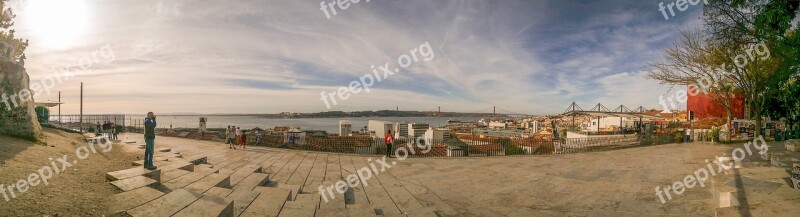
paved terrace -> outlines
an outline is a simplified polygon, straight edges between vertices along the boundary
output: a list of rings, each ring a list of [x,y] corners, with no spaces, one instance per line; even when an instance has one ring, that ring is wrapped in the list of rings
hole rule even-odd
[[[138,169],[109,173],[109,180],[116,180],[113,184],[120,187],[120,193],[109,199],[108,206],[119,216],[411,216],[716,216],[793,216],[800,212],[800,190],[790,189],[785,169],[766,166],[739,169],[729,175],[719,174],[713,183],[703,188],[696,187],[680,195],[672,195],[672,200],[662,205],[653,188],[668,185],[707,165],[703,161],[730,152],[737,145],[675,144],[590,153],[546,156],[492,157],[445,159],[410,158],[403,161],[392,159],[396,164],[384,172],[365,180],[369,185],[350,189],[344,197],[334,192],[337,197],[326,204],[318,193],[318,186],[329,186],[365,167],[377,157],[250,147],[245,151],[228,149],[228,145],[211,142],[162,137],[156,140],[158,172]],[[722,187],[726,191],[747,192],[733,195],[745,204],[744,208],[725,208],[718,200]],[[128,134],[121,137],[137,143],[120,145],[141,151],[142,134]],[[744,185],[734,185],[745,180]]]

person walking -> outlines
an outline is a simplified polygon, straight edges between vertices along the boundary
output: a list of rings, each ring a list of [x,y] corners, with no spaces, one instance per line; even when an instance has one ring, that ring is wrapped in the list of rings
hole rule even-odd
[[[157,167],[153,165],[154,146],[155,134],[155,129],[157,124],[156,121],[156,117],[153,112],[148,112],[144,122],[145,128],[145,144],[146,142],[144,161],[144,167],[148,169],[153,170],[157,168]]]
[[[388,157],[392,157],[391,154],[393,146],[392,141],[393,143],[394,138],[391,132],[391,130],[387,130],[387,132],[385,136],[386,152],[386,156]]]
[[[230,138],[229,136],[231,127],[232,126],[228,125],[225,132],[224,137],[225,135],[225,144],[229,144]]]
[[[99,121],[98,121],[96,125],[96,129],[95,132],[96,136],[100,136],[98,135],[101,134],[102,130],[102,126]]]
[[[255,133],[256,135],[255,139],[256,141],[255,145],[257,146],[260,145],[261,141],[263,137],[260,131],[256,131]]]
[[[113,124],[109,121],[107,121],[104,127],[104,128],[107,138],[112,138],[112,128]]]
[[[242,131],[241,127],[237,127],[239,128],[236,128],[235,133],[236,143],[234,144],[239,145],[241,144]]]
[[[114,124],[111,125],[113,126],[112,129],[112,140],[117,140],[118,134],[119,133],[116,128],[117,127],[112,125]]]
[[[246,136],[247,131],[246,130],[242,130],[242,132],[240,146],[243,150],[245,149],[247,142],[247,134]]]
[[[230,131],[228,133],[227,138],[230,150],[231,149],[236,149],[236,145],[235,141],[236,135],[236,126],[232,126],[230,129]]]

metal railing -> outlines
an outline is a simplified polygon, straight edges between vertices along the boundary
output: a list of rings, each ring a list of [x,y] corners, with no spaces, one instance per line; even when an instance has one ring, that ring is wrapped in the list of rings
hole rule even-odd
[[[593,152],[674,143],[674,134],[636,135],[631,134],[608,137],[588,138],[553,139],[547,138],[543,139],[477,138],[422,139],[416,141],[404,139],[397,139],[393,141],[392,153],[407,154],[411,157],[472,157],[518,155],[548,155]],[[317,137],[310,136],[306,137],[291,137],[283,135],[263,135],[259,138],[255,135],[247,135],[248,146],[254,146],[280,148],[299,150],[370,155],[386,155],[387,146],[382,138],[329,136]]]

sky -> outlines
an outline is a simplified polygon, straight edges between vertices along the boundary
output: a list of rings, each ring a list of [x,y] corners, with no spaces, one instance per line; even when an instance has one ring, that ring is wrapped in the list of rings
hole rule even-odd
[[[586,110],[600,102],[610,109],[618,106],[660,108],[659,97],[683,88],[660,84],[643,76],[650,62],[661,60],[665,49],[678,39],[682,30],[701,27],[702,5],[691,6],[666,20],[657,7],[661,1],[643,0],[555,0],[551,1],[411,0],[397,1],[377,0],[353,2],[344,11],[336,5],[337,14],[327,17],[319,1],[196,0],[15,0],[10,4],[17,15],[14,26],[18,37],[30,39],[25,62],[32,83],[60,78],[49,93],[43,92],[36,96],[37,101],[58,100],[58,91],[62,91],[62,114],[79,113],[80,82],[84,82],[84,113],[199,113],[256,113],[350,111],[394,109],[427,111],[440,109],[450,112],[491,112],[494,105],[501,112],[525,114],[559,114],[574,100]],[[426,42],[433,53],[429,62],[422,58],[371,86],[369,92],[352,93],[345,101],[336,95],[337,104],[328,108],[321,98],[321,92],[331,93],[372,72],[372,66],[396,65],[399,57],[416,52]],[[62,76],[66,66],[73,76]]]

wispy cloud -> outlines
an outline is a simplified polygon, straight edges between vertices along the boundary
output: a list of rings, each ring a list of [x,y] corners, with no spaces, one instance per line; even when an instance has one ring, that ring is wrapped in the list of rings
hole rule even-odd
[[[396,57],[425,42],[430,42],[436,56],[432,61],[419,63],[374,86],[371,93],[355,95],[331,109],[338,110],[392,109],[399,104],[402,109],[429,110],[438,106],[464,112],[478,111],[494,105],[519,112],[542,114],[559,112],[572,101],[594,103],[601,99],[606,104],[655,105],[658,96],[670,88],[645,79],[639,74],[646,63],[661,57],[662,50],[675,39],[680,29],[697,23],[698,9],[665,22],[657,10],[657,2],[643,1],[626,2],[614,1],[474,1],[460,0],[438,1],[376,1],[356,4],[327,20],[316,1],[228,1],[206,0],[195,1],[123,0],[117,1],[84,0],[90,18],[82,38],[67,49],[46,48],[32,41],[28,53],[27,69],[34,79],[47,75],[51,68],[77,62],[77,57],[107,44],[113,47],[118,59],[109,65],[88,70],[57,88],[64,91],[66,104],[63,110],[77,112],[78,82],[85,81],[89,112],[102,113],[110,112],[177,111],[216,113],[268,113],[286,111],[309,112],[326,110],[320,99],[320,91],[332,91],[371,71],[370,66],[396,61]],[[36,38],[30,27],[29,17],[19,16],[16,28],[22,36]],[[55,96],[39,96],[38,100],[55,99]]]

